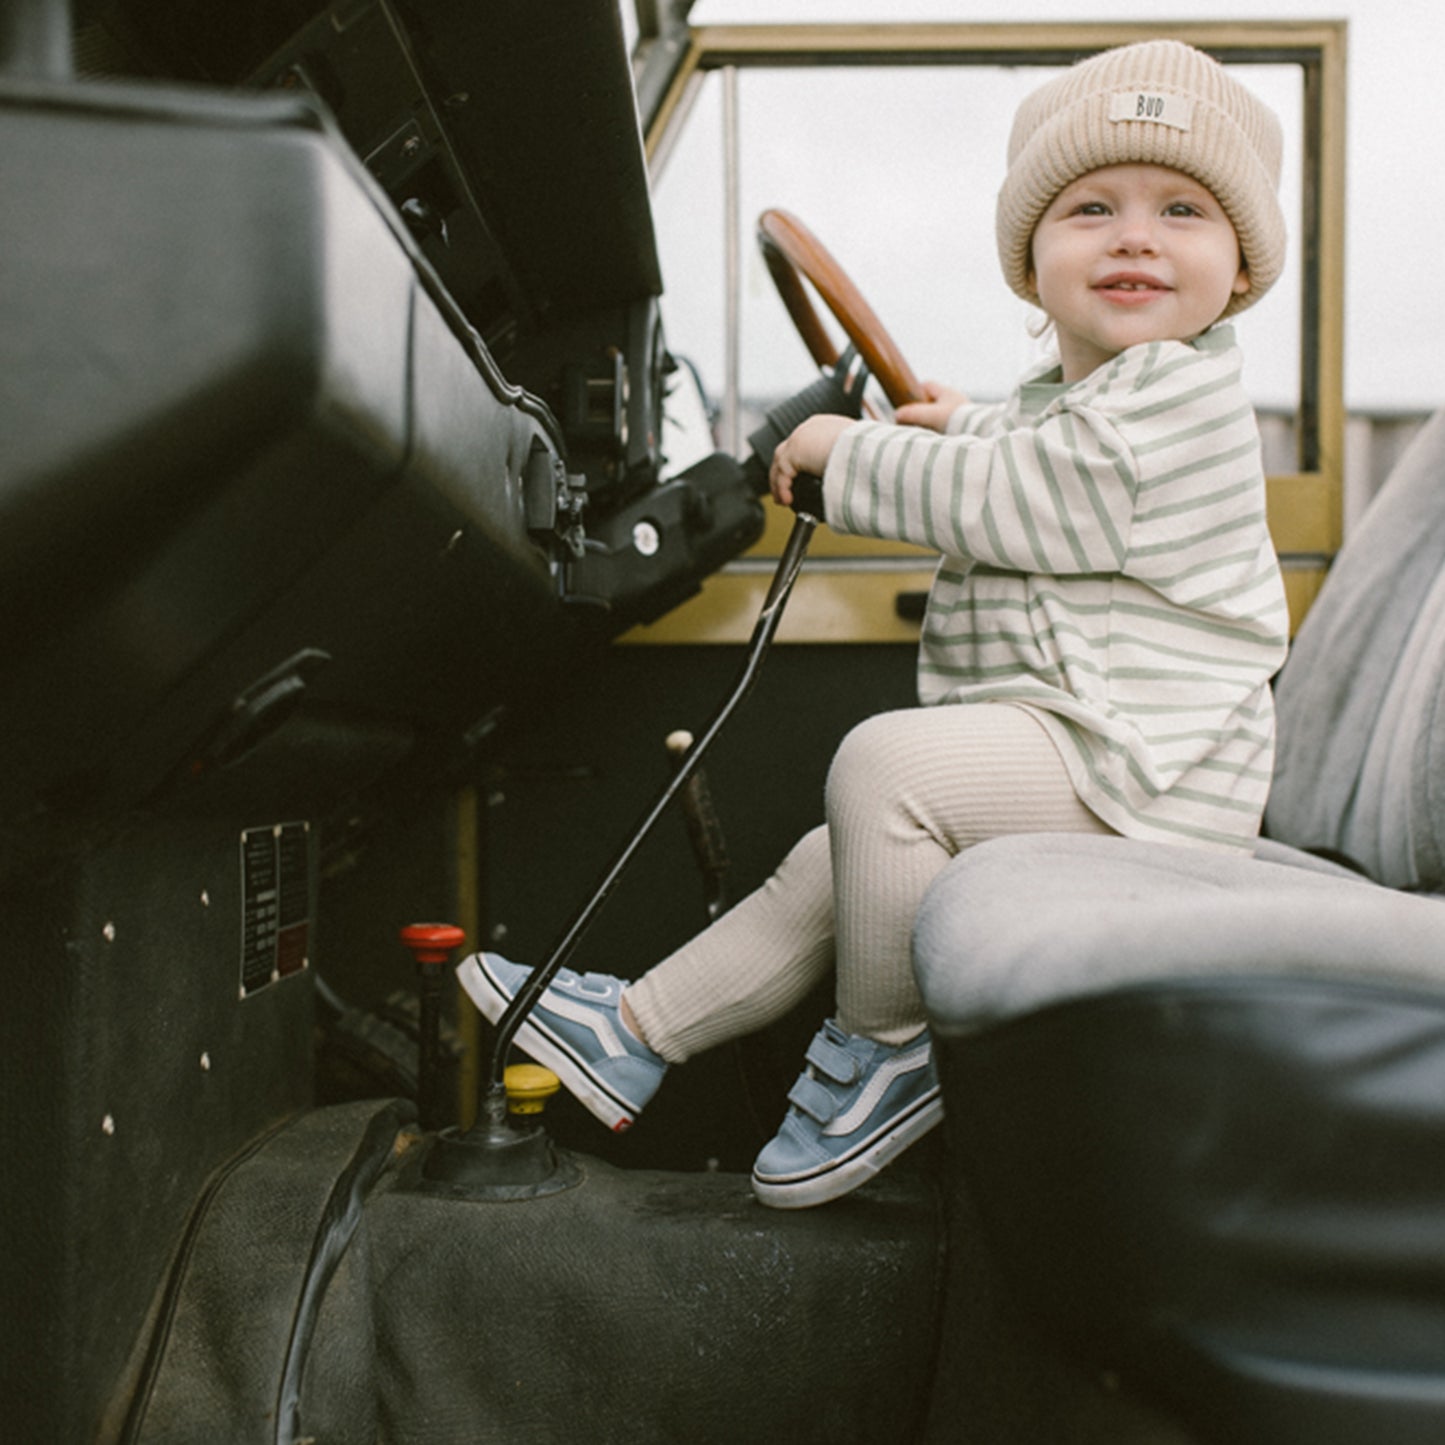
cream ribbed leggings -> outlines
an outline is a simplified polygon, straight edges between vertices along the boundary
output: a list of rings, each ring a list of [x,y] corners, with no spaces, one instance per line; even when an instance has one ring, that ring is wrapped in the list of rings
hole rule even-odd
[[[826,787],[826,824],[805,835],[764,885],[627,989],[626,998],[651,1048],[674,1064],[727,1039],[757,1030],[790,1010],[836,965],[837,1020],[843,1029],[891,1044],[901,1043],[923,1028],[926,1016],[912,973],[910,946],[914,916],[930,881],[958,851],[994,836],[1024,832],[1112,832],[1079,801],[1050,737],[1030,712],[1010,704],[959,704],[876,714],[846,735],[831,764]]]

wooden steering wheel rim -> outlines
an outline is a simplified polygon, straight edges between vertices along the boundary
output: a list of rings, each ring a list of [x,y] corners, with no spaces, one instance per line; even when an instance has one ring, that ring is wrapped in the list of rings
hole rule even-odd
[[[839,353],[817,313],[802,281],[806,277],[856,347],[893,406],[926,399],[921,387],[905,357],[851,279],[827,249],[800,220],[785,210],[770,208],[761,214],[757,223],[758,245],[780,297],[815,363],[824,368],[837,363]]]

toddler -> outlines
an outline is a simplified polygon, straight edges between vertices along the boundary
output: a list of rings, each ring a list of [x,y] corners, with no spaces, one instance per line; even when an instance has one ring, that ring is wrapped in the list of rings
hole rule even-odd
[[[1019,107],[996,211],[998,249],[1007,283],[1051,319],[1059,356],[1027,376],[1004,404],[977,405],[936,384],[890,424],[815,416],[778,447],[770,480],[777,501],[800,501],[836,529],[935,547],[942,558],[928,601],[917,674],[921,707],[877,715],[848,733],[830,766],[825,825],[804,836],[765,885],[636,982],[562,970],[517,1035],[518,1046],[551,1069],[610,1128],[629,1126],[673,1063],[777,1019],[834,970],[837,1008],[812,1041],[778,1133],[755,1162],[752,1188],[765,1205],[819,1205],[857,1187],[940,1121],[942,1109],[925,1016],[909,960],[913,918],[928,884],[958,851],[997,834],[1085,830],[1190,846],[1249,850],[1272,776],[1273,716],[1269,680],[1285,656],[1288,615],[1267,527],[1259,439],[1229,318],[1262,297],[1282,269],[1285,230],[1276,195],[1283,140],[1275,116],[1208,56],[1176,41],[1150,41],[1099,54],[1042,86]],[[482,953],[458,966],[469,996],[495,1022],[527,976],[527,969]]]

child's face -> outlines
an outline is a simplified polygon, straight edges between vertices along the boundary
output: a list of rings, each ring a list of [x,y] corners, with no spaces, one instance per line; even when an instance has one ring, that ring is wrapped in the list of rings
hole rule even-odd
[[[1031,279],[1042,308],[1055,323],[1066,382],[1077,381],[1128,347],[1146,341],[1191,339],[1217,320],[1233,296],[1246,293],[1250,283],[1233,226],[1209,189],[1182,173],[1157,165],[1140,163],[1103,167],[1075,180],[1057,196],[1041,218],[1033,237]]]

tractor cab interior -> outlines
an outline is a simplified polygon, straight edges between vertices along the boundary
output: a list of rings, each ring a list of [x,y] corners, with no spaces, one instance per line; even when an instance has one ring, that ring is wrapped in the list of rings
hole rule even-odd
[[[920,915],[916,965],[940,1048],[946,1124],[855,1195],[814,1210],[761,1209],[746,1178],[825,1003],[688,1063],[631,1133],[609,1137],[567,1096],[491,1111],[493,1031],[451,986],[462,947],[542,962],[562,939],[580,967],[642,970],[755,885],[818,816],[832,746],[870,713],[911,704],[925,555],[818,535],[762,502],[771,447],[804,415],[894,405],[916,391],[915,372],[850,277],[849,240],[784,193],[756,207],[768,306],[801,338],[789,386],[763,399],[693,360],[666,308],[712,292],[742,305],[749,263],[732,252],[715,278],[678,263],[659,219],[698,178],[685,127],[716,113],[728,135],[746,78],[944,69],[955,82],[1062,64],[1140,34],[1135,26],[689,26],[686,4],[424,0],[18,0],[0,27],[0,661],[0,911],[11,943],[1,1032],[4,1254],[0,1418],[15,1440],[159,1442],[960,1441],[1204,1445],[1438,1440],[1445,1423],[1441,1250],[1445,1004],[1434,938],[1445,836],[1437,801],[1445,432],[1431,425],[1347,548],[1340,526],[1343,25],[1169,26],[1230,64],[1289,70],[1300,232],[1295,427],[1268,499],[1299,633],[1280,684],[1282,765],[1259,857],[1223,863],[1120,841],[1025,838],[979,847],[943,874]],[[735,239],[744,191],[726,163],[716,191]]]

